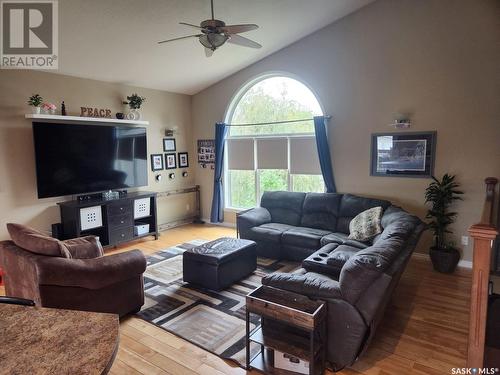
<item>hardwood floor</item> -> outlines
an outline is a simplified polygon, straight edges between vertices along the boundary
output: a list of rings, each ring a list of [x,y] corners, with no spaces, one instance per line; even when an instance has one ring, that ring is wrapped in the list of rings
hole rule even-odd
[[[453,275],[439,274],[433,271],[430,262],[424,259],[412,258],[388,307],[385,316],[369,349],[350,369],[343,370],[338,374],[367,374],[371,375],[404,374],[450,374],[453,367],[464,367],[466,360],[471,274],[469,270],[460,269]],[[110,373],[115,375],[134,374],[170,374],[174,375],[203,374],[246,374],[244,370],[213,355],[173,335],[138,318],[129,317],[122,320],[120,332],[121,338],[119,351]],[[163,232],[158,241],[144,240],[109,251],[108,254],[136,249],[140,249],[147,254],[194,239],[213,239],[223,236],[234,236],[234,229],[208,225],[188,225]]]

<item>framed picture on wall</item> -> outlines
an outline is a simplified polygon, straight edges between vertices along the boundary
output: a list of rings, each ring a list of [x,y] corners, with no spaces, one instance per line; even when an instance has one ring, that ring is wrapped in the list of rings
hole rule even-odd
[[[188,153],[186,152],[179,152],[178,154],[179,168],[185,168],[189,167]]]
[[[177,168],[176,159],[176,154],[174,153],[168,153],[166,154],[165,155],[165,159],[166,169],[173,169]]]
[[[437,133],[434,130],[429,132],[412,132],[390,133],[378,133],[372,135],[371,150],[371,175],[376,176],[399,177],[420,177],[429,178],[434,172],[435,154]]]
[[[163,149],[165,152],[169,152],[176,151],[176,142],[175,138],[164,138],[163,141]]]
[[[157,171],[162,170],[164,169],[163,162],[163,155],[161,154],[152,154],[151,157],[151,165],[152,171]]]
[[[214,164],[215,160],[215,140],[211,139],[206,139],[204,140],[198,140],[198,162],[201,167],[206,168],[206,166],[210,164]]]

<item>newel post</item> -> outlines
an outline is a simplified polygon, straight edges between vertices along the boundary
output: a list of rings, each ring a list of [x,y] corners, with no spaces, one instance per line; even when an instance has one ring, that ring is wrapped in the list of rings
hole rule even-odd
[[[480,223],[472,225],[469,229],[469,233],[474,242],[473,251],[473,269],[470,308],[469,339],[468,344],[467,367],[474,368],[482,368],[484,364],[485,336],[486,332],[488,293],[488,288],[490,268],[492,243],[498,233],[492,221],[493,207],[495,187],[498,181],[496,178],[489,177],[485,180],[486,186],[486,199]]]

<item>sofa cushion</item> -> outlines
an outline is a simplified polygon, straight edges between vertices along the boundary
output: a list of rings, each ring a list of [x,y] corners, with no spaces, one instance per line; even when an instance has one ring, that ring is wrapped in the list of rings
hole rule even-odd
[[[374,199],[357,196],[349,194],[344,194],[341,199],[338,219],[337,224],[337,232],[349,233],[349,225],[352,219],[360,213],[368,209],[379,206],[384,210],[390,206],[390,202],[385,200]]]
[[[301,226],[305,227],[316,228],[331,231],[336,231],[337,219],[341,197],[341,194],[327,193],[308,193],[305,198],[304,202],[301,222]]]
[[[352,219],[349,226],[350,233],[348,239],[354,240],[362,242],[366,242],[373,239],[374,237],[382,232],[381,220],[382,214],[382,207],[378,206],[369,209],[362,212]]]
[[[414,222],[418,222],[419,220],[416,216],[412,215],[405,211],[401,208],[397,206],[391,205],[385,210],[382,216],[381,223],[382,227],[385,228],[391,224],[400,222],[405,221]]]
[[[378,278],[388,269],[402,250],[405,242],[401,237],[394,237],[377,241],[377,243],[365,249],[361,250],[354,255],[350,257],[343,267],[339,277],[339,281],[341,288],[343,294],[349,302],[354,304],[363,292]]]
[[[322,246],[326,245],[330,243],[336,243],[341,244],[348,240],[348,235],[344,233],[336,232],[328,234],[321,239],[321,244]]]
[[[271,222],[280,223],[296,226],[300,225],[303,204],[306,194],[297,192],[273,191],[275,192],[264,192],[264,193],[261,199],[261,206],[267,209],[271,215]]]
[[[284,232],[290,229],[294,228],[294,226],[286,224],[278,223],[268,223],[260,225],[261,228],[263,228]]]
[[[8,223],[7,228],[13,242],[18,246],[33,253],[43,255],[49,256],[71,258],[71,255],[68,250],[61,241],[58,240],[26,226],[20,224]]]
[[[328,265],[337,269],[339,273],[346,262],[354,255],[360,251],[360,249],[355,247],[344,245],[340,245],[335,248],[335,250],[330,253],[326,260]]]
[[[330,243],[334,243],[343,244],[349,246],[355,247],[359,249],[363,249],[368,247],[371,243],[366,243],[354,240],[349,239],[347,234],[338,232],[335,232],[323,237],[321,240],[321,246],[324,246]]]
[[[340,292],[339,283],[328,276],[313,272],[287,273],[281,273],[277,272],[262,278],[262,284],[268,286],[293,292],[305,295],[311,298],[343,298]]]
[[[264,241],[278,243],[278,245],[281,241],[281,237],[284,232],[295,227],[290,225],[278,223],[267,223],[261,225],[257,227],[250,228],[246,233],[246,239],[257,241]]]
[[[324,230],[312,228],[304,227],[295,227],[290,229],[283,233],[282,238],[283,243],[305,248],[314,249],[319,249],[321,246],[320,242],[322,237],[323,237],[331,233]]]
[[[277,244],[281,243],[281,236],[283,231],[270,228],[262,227],[254,227],[249,229],[246,233],[245,239],[247,239],[259,242],[260,241],[273,242]]]

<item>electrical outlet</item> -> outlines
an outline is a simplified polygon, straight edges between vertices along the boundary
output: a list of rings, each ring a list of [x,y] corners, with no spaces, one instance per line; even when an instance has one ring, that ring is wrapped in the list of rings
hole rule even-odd
[[[469,242],[469,237],[467,236],[462,236],[461,239],[461,244],[464,246],[468,246]]]
[[[190,203],[186,204],[186,211],[189,212],[190,210],[190,204],[188,204]]]

